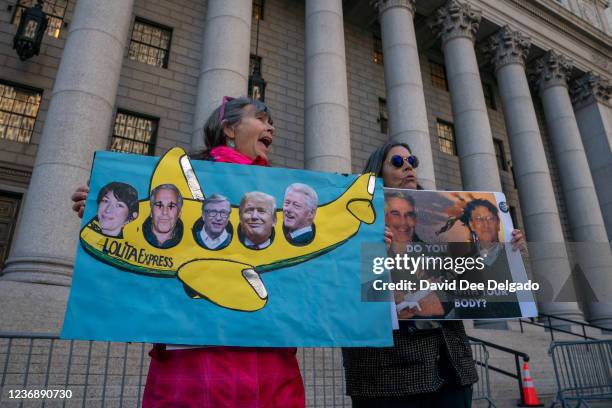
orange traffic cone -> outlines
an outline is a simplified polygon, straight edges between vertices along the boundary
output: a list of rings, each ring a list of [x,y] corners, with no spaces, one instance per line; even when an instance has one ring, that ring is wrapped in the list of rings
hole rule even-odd
[[[544,405],[540,403],[538,398],[534,384],[529,371],[528,363],[524,361],[522,372],[522,383],[524,402],[518,406],[531,407],[540,407]]]

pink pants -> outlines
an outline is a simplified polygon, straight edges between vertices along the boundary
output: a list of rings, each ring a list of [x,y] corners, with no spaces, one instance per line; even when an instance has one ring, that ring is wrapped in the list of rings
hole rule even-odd
[[[143,408],[164,408],[168,407],[201,408],[305,408],[304,388],[295,353],[296,348],[249,348],[227,347],[208,347],[174,350],[165,350],[165,345],[156,345],[149,353],[152,357],[147,378],[143,400]]]

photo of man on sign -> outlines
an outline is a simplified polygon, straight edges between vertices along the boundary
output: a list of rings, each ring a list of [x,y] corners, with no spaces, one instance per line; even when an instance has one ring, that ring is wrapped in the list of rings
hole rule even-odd
[[[519,302],[518,292],[529,282],[520,253],[515,245],[516,235],[503,194],[480,192],[451,192],[416,190],[385,189],[385,223],[393,235],[388,256],[399,257],[397,266],[390,272],[393,283],[406,283],[401,290],[392,290],[399,320],[424,319],[466,319],[507,318],[531,315],[535,310],[532,293],[527,290],[523,292],[531,302]]]
[[[232,230],[230,224],[228,229],[230,211],[232,206],[226,197],[219,194],[213,194],[205,199],[202,205],[202,218],[198,220],[194,226],[194,238],[198,244],[207,249],[221,249],[227,246],[232,238]]]
[[[406,254],[413,249],[416,245],[424,243],[416,232],[416,226],[418,222],[418,214],[414,198],[406,191],[385,192],[385,223],[392,232],[394,238],[390,248],[390,255]],[[399,320],[418,318],[431,318],[435,316],[442,317],[446,313],[440,299],[435,292],[413,292],[397,290],[393,293]],[[426,278],[423,271],[418,269],[414,274],[396,270],[391,272],[391,277],[394,282],[403,279],[409,279],[415,283],[422,278]]]
[[[146,240],[153,246],[159,248],[169,248],[175,246],[181,240],[183,231],[183,226],[180,218],[183,201],[182,197],[178,189],[173,184],[163,184],[155,188],[150,194],[151,215],[143,225],[143,232]]]
[[[307,185],[302,183],[293,183],[286,189],[283,204],[283,230],[285,235],[290,242],[295,245],[305,245],[312,241],[315,233],[313,223],[316,214],[318,202],[318,196],[314,189]]]
[[[239,231],[239,236],[241,241],[247,248],[256,250],[265,249],[272,243],[273,237],[273,229],[276,224],[276,203],[274,197],[261,192],[250,192],[245,194],[240,204],[239,211],[240,220]]]

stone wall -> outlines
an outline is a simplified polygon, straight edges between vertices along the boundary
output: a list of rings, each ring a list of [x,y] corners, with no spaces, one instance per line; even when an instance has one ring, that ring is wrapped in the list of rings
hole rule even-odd
[[[134,6],[134,16],[173,28],[168,68],[161,68],[128,59],[126,49],[119,86],[116,107],[159,118],[155,154],[160,155],[170,148],[177,145],[189,149],[193,122],[204,25],[205,2],[190,0],[177,1],[157,0],[136,0]]]
[[[12,49],[13,40],[17,27],[11,23],[15,10],[14,4],[10,9],[7,5],[17,3],[14,1],[3,1],[0,5],[0,79],[35,88],[42,90],[42,99],[31,140],[28,144],[0,139],[0,167],[10,168],[19,171],[30,171],[33,166],[51,96],[53,86],[69,27],[63,27],[58,38],[45,35],[41,46],[40,55],[24,62],[20,61],[16,51]],[[26,180],[18,180],[10,174],[0,174],[0,182],[24,187],[28,186]],[[68,25],[73,15],[75,0],[69,0],[66,11],[64,20]]]
[[[173,28],[168,68],[159,68],[128,59],[126,50],[115,107],[159,118],[155,152],[156,156],[176,145],[188,148],[192,128],[206,6],[204,2],[192,0],[136,0],[133,15]],[[304,135],[304,4],[303,0],[268,0],[265,5],[264,18],[260,23],[258,53],[262,58],[262,73],[267,82],[266,100],[272,111],[277,133],[271,157],[272,165],[303,169]],[[369,154],[386,140],[387,136],[380,131],[379,114],[379,98],[385,98],[383,66],[374,62],[372,28],[346,23],[345,32],[351,139],[352,171],[360,172]],[[0,140],[0,168],[3,163],[27,171],[33,163],[66,33],[65,28],[58,39],[45,37],[40,55],[22,64],[10,46],[15,28],[10,22],[13,12],[0,12],[1,23],[0,63],[3,67],[1,78],[43,89],[43,99],[32,142],[28,144]],[[437,184],[439,189],[460,190],[462,186],[458,157],[449,155],[440,151],[436,130],[437,119],[452,123],[453,119],[449,92],[433,86],[430,79],[429,60],[442,61],[439,51],[429,50],[421,54],[421,66]],[[507,163],[511,161],[502,110],[491,73],[484,71],[481,76],[495,89],[497,110],[489,109],[489,117],[494,137],[503,141]],[[503,187],[510,204],[519,210],[518,198],[509,165],[507,171],[500,171]],[[255,53],[256,21],[252,23],[251,53]],[[69,25],[74,7],[74,1],[70,1],[65,20]]]

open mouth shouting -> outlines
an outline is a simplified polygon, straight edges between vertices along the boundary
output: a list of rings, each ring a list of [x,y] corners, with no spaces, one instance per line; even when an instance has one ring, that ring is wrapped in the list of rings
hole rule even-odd
[[[268,150],[273,141],[272,136],[267,133],[266,133],[259,137],[258,142],[258,143],[263,145],[264,146],[266,150]]]

